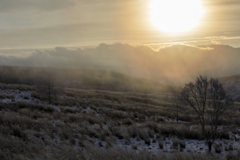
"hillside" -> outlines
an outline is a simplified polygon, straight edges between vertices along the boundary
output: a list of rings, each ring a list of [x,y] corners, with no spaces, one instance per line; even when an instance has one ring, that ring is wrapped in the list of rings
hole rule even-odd
[[[160,84],[151,80],[133,77],[119,73],[107,71],[83,69],[46,68],[32,67],[18,67],[0,66],[0,74],[0,108],[0,159],[6,160],[11,159],[21,160],[30,159],[90,159],[95,160],[104,159],[109,160],[116,159],[123,160],[127,159],[152,160],[175,160],[177,155],[179,160],[190,159],[196,159],[203,160],[210,159],[229,160],[224,157],[239,157],[240,123],[239,117],[232,119],[227,116],[226,120],[220,122],[221,128],[219,127],[217,138],[214,144],[211,156],[208,154],[208,147],[203,137],[201,129],[197,123],[197,117],[194,111],[190,107],[176,103],[174,95],[170,93],[172,87],[167,85]],[[65,88],[60,92],[56,93],[51,102],[33,85],[42,78],[53,78],[60,83],[64,84]],[[239,75],[229,77],[220,78],[226,88],[229,84],[239,83]],[[236,110],[235,114],[239,115],[240,107],[236,102]]]
[[[178,123],[176,116],[176,106],[172,103],[172,94],[157,93],[119,92],[103,90],[66,88],[64,92],[55,100],[53,104],[48,104],[46,100],[39,95],[32,87],[25,85],[12,85],[0,84],[0,159],[7,160],[46,159],[57,160],[62,159],[99,160],[99,159],[110,160],[116,159],[123,160],[129,159],[147,160],[177,160],[195,159],[202,160],[225,160],[225,156],[236,158],[240,155],[238,151],[240,147],[239,141],[240,137],[239,118],[235,121],[225,122],[219,125],[231,124],[233,128],[230,132],[223,127],[219,131],[218,137],[213,148],[213,153],[209,157],[208,151],[208,147],[203,138],[200,127],[196,123],[196,116],[192,110],[186,106],[179,106]],[[239,105],[238,110],[237,114],[239,114]]]
[[[222,82],[223,85],[225,89],[232,98],[237,101],[240,101],[240,74],[235,75],[226,77],[219,78],[220,82]]]
[[[151,92],[169,92],[172,87],[168,85],[158,83],[148,79],[138,78],[119,73],[110,71],[83,69],[58,68],[29,67],[5,66],[0,66],[0,82],[8,84],[17,84],[34,85],[38,80],[51,74],[57,81],[61,81],[67,87],[74,88],[95,89],[99,89],[121,91],[130,91]]]

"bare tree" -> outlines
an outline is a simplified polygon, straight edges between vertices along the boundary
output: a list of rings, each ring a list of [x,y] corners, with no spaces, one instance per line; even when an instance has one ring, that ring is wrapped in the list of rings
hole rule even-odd
[[[180,94],[180,100],[192,108],[195,112],[198,118],[199,124],[200,124],[203,135],[203,137],[207,143],[209,148],[210,153],[212,149],[212,145],[216,139],[218,134],[219,129],[219,125],[222,121],[222,120],[228,116],[228,114],[233,106],[233,102],[231,98],[227,96],[227,95],[220,82],[216,79],[211,78],[209,81],[207,77],[199,76],[195,81],[195,83],[191,82],[185,85]]]
[[[60,84],[60,82],[56,75],[57,74],[55,74],[51,72],[47,72],[45,73],[39,77],[35,86],[36,91],[42,96],[46,98],[51,105],[57,98],[57,95],[61,93],[63,91],[63,87]]]

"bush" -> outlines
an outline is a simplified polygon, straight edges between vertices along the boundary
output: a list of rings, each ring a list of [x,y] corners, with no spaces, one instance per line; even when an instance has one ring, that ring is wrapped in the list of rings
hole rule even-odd
[[[180,148],[185,148],[185,144],[186,145],[184,140],[181,140],[175,137],[173,138],[172,139],[173,143],[173,147],[177,149],[179,144]]]
[[[214,144],[213,146],[215,150],[216,153],[221,153],[221,146],[218,144]]]
[[[77,112],[76,109],[68,107],[66,107],[61,111],[64,113],[76,113]]]
[[[159,148],[162,149],[163,149],[164,143],[164,141],[162,140],[158,140]]]
[[[12,126],[11,127],[11,128],[13,132],[14,136],[16,136],[20,138],[22,138],[22,131],[20,127],[18,126],[14,126],[16,125]]]
[[[31,93],[31,97],[34,98],[40,99],[40,97],[38,93],[34,91],[32,92]]]

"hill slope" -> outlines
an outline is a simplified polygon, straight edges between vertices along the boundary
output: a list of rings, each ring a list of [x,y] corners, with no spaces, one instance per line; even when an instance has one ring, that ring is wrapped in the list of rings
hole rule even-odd
[[[237,101],[240,101],[240,74],[235,75],[226,77],[219,78],[220,81],[223,85],[225,89],[232,98]]]
[[[3,66],[0,66],[0,82],[10,84],[22,84],[33,85],[40,79],[49,75],[48,72],[56,79],[64,83],[66,87],[74,88],[97,89],[103,89],[119,91],[135,91],[148,92],[153,91],[158,92],[169,91],[172,87],[168,85],[158,83],[154,81],[146,79],[133,77],[123,74],[115,72],[109,71],[98,70],[84,69],[57,68],[30,67]]]

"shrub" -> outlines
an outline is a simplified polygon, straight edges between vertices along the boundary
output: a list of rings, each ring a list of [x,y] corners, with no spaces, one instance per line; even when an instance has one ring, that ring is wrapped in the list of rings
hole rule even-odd
[[[148,141],[148,140],[150,137],[146,128],[138,128],[138,133],[140,138],[146,141]]]
[[[173,146],[174,148],[178,148],[178,144],[180,147],[181,148],[185,148],[185,144],[186,145],[184,140],[181,140],[175,137],[173,139],[172,137]]]
[[[137,150],[137,146],[136,145],[132,145],[132,149]]]
[[[20,138],[22,138],[22,131],[20,127],[18,126],[14,126],[16,125],[12,126],[11,127],[11,128],[13,132],[14,136],[16,136]]]
[[[31,97],[34,98],[40,99],[40,97],[38,93],[34,91],[32,92],[31,93]]]
[[[26,95],[23,95],[24,100],[25,99],[29,99],[29,96],[25,94]]]
[[[159,148],[162,149],[163,149],[164,143],[164,141],[162,140],[158,140]]]
[[[216,153],[221,153],[221,146],[218,144],[214,144],[213,146],[215,150]]]

